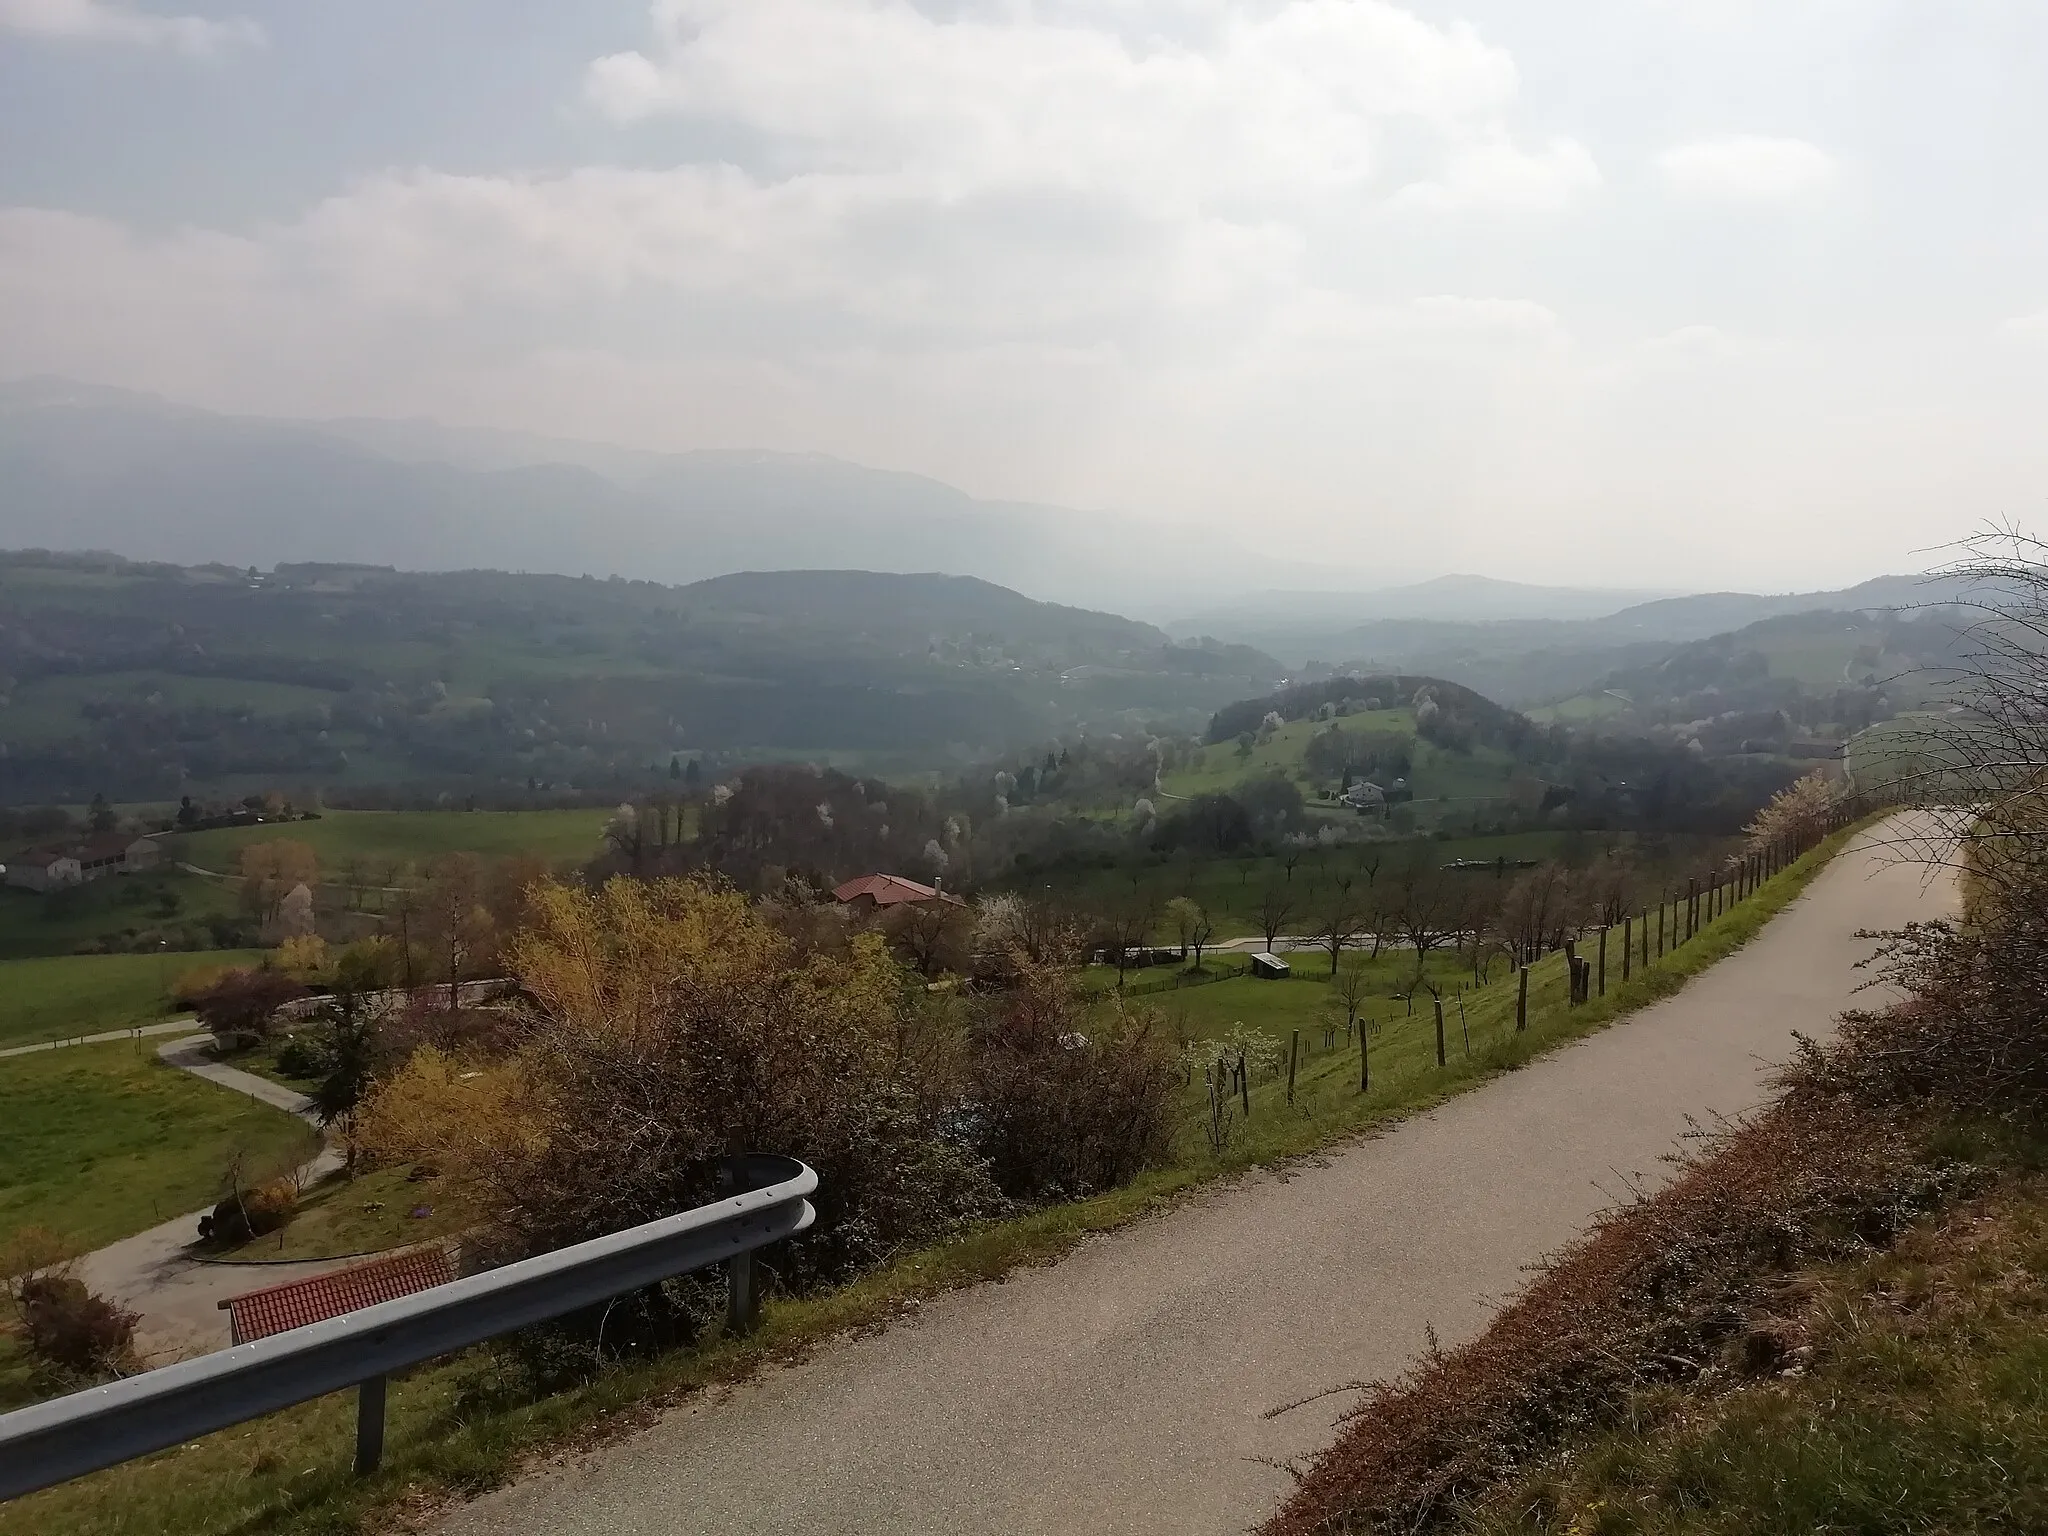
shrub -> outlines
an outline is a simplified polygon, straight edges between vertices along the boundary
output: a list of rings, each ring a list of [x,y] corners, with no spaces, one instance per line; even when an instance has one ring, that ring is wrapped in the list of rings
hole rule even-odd
[[[288,1224],[295,1214],[298,1192],[291,1180],[280,1177],[248,1190],[234,1190],[199,1221],[200,1240],[221,1247],[232,1247],[278,1230]]]
[[[1070,974],[1052,967],[1025,967],[1013,991],[993,1001],[977,1025],[968,1071],[973,1141],[1005,1193],[1018,1198],[1076,1198],[1120,1184],[1169,1154],[1182,1072],[1155,1015],[1131,1012],[1087,1032]]]
[[[275,1012],[285,1004],[307,995],[307,988],[280,972],[251,968],[228,969],[191,1000],[200,1021],[224,1044],[243,1044],[267,1039],[273,1028]]]
[[[361,1118],[365,1146],[383,1159],[432,1162],[485,1222],[476,1250],[497,1259],[544,1251],[671,1214],[715,1199],[726,1158],[740,1151],[799,1156],[820,1172],[819,1223],[769,1261],[783,1285],[797,1289],[846,1275],[1001,1207],[1000,1195],[970,1154],[941,1135],[940,1109],[959,1031],[945,1008],[905,980],[876,934],[855,937],[846,955],[797,955],[789,940],[741,895],[696,880],[611,881],[599,891],[537,890],[535,924],[513,944],[512,963],[531,999],[515,1050],[499,1059],[424,1045],[370,1095]],[[667,1287],[668,1302],[614,1308],[603,1329],[607,1344],[657,1346],[694,1328],[687,1287]]]
[[[15,1297],[25,1343],[38,1360],[76,1375],[95,1375],[123,1368],[133,1359],[133,1334],[139,1318],[89,1291],[82,1282],[65,1272],[38,1273],[20,1282]]]

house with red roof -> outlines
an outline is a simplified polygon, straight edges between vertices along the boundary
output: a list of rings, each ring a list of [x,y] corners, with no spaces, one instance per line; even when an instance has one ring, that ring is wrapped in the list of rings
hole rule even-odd
[[[869,911],[907,904],[920,905],[937,901],[964,907],[965,902],[935,886],[928,886],[901,876],[877,873],[847,881],[834,890],[834,898],[842,904]]]

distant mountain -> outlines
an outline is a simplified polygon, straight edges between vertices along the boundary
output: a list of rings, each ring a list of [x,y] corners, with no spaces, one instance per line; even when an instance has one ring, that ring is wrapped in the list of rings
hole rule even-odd
[[[1845,589],[1772,595],[1724,592],[1671,597],[1639,604],[1608,615],[1599,628],[1618,637],[1689,641],[1702,639],[1769,619],[1807,612],[1906,609],[1954,602],[1963,596],[1964,583],[1937,575],[1882,576]]]
[[[1356,591],[1271,591],[1252,594],[1237,602],[1200,612],[1170,625],[1176,633],[1244,634],[1318,630],[1329,632],[1376,621],[1404,619],[1468,622],[1545,619],[1558,620],[1597,618],[1669,595],[1643,590],[1541,586],[1474,575],[1453,574],[1411,584]]]
[[[1237,589],[1245,580],[1288,581],[1309,568],[1209,539],[1149,537],[1142,523],[1059,507],[982,500],[925,476],[866,468],[822,455],[725,450],[671,454],[417,421],[297,421],[212,414],[138,393],[41,377],[0,385],[0,547],[95,548],[180,563],[369,562],[425,571],[473,568],[632,576],[678,584],[735,571],[791,568],[932,571],[979,577],[1035,596],[1127,611]]]

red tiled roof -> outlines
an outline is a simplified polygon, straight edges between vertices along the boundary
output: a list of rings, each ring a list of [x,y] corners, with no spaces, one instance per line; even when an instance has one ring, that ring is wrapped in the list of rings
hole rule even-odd
[[[455,1277],[445,1250],[430,1245],[308,1279],[287,1282],[220,1301],[219,1307],[229,1311],[233,1343],[240,1344],[326,1320],[385,1301],[407,1296],[448,1282]]]
[[[940,899],[958,905],[964,905],[958,898],[949,894],[943,895],[936,889],[900,876],[879,873],[856,878],[837,887],[833,894],[838,902],[847,903],[866,897],[871,898],[877,906],[889,906],[908,902],[914,903]]]

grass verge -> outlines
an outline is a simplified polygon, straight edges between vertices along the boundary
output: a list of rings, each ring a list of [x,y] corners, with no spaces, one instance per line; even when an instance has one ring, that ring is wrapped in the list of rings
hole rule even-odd
[[[1469,995],[1444,1067],[1436,1067],[1433,1018],[1387,1019],[1372,1039],[1373,1091],[1358,1094],[1356,1050],[1317,1050],[1305,1063],[1290,1107],[1280,1077],[1261,1083],[1252,1095],[1252,1113],[1220,1151],[1193,1133],[1180,1160],[1101,1197],[1039,1210],[978,1229],[820,1296],[771,1301],[759,1332],[745,1341],[720,1340],[655,1361],[620,1366],[579,1388],[532,1400],[515,1389],[488,1351],[423,1367],[390,1387],[386,1466],[371,1479],[350,1478],[353,1401],[337,1395],[0,1507],[0,1536],[138,1536],[142,1533],[337,1533],[379,1528],[451,1494],[479,1491],[503,1481],[528,1453],[640,1424],[694,1390],[798,1353],[846,1329],[879,1325],[930,1296],[1060,1257],[1083,1239],[1156,1211],[1198,1186],[1267,1164],[1318,1152],[1352,1135],[1420,1110],[1679,990],[1684,981],[1744,944],[1801,892],[1854,832],[1829,839],[1656,966],[1584,1007],[1567,1009],[1561,956],[1532,968],[1530,1028],[1515,1032],[1513,979]]]
[[[1751,1320],[1751,1329],[1793,1344],[1772,1369],[1729,1372],[1715,1387],[1643,1391],[1629,1401],[1621,1423],[1489,1497],[1459,1523],[1475,1536],[1567,1531],[1582,1536],[1805,1536],[1818,1531],[2037,1531],[2048,1529],[2048,1179],[2017,1173],[1986,1195],[1914,1228],[1888,1253],[1789,1275],[1776,1313]]]
[[[215,951],[198,953],[87,955],[0,960],[0,1048],[59,1040],[157,1022],[173,1013],[170,988],[188,971],[201,967],[251,964],[261,957],[259,951]]]

